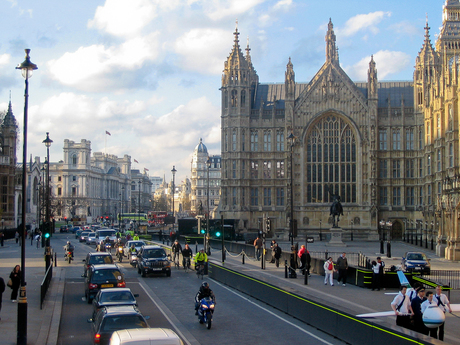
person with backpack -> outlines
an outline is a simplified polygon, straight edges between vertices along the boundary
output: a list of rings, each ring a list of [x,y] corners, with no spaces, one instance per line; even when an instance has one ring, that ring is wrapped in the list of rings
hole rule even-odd
[[[332,258],[333,257],[329,257],[327,261],[325,262],[323,267],[325,272],[325,275],[324,284],[327,285],[328,278],[331,286],[334,286],[333,281],[333,274],[335,270],[334,268],[334,264]]]
[[[276,267],[279,267],[279,261],[281,257],[282,251],[281,247],[279,247],[278,243],[275,243],[274,246],[274,250],[273,248],[274,253],[275,263]]]
[[[391,304],[391,306],[396,316],[396,325],[406,328],[411,329],[411,316],[414,315],[409,298],[406,294],[407,288],[404,284],[400,286],[400,291],[394,299]]]

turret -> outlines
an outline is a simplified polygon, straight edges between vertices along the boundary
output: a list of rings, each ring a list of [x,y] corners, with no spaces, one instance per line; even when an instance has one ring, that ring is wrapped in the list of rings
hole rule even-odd
[[[336,44],[336,36],[333,29],[333,25],[331,20],[330,18],[328,25],[328,30],[325,38],[326,44],[326,62],[329,63],[338,63],[339,61],[337,49]]]
[[[369,64],[368,75],[368,99],[378,99],[378,92],[377,85],[378,81],[377,74],[376,64],[374,60],[372,54],[371,59],[371,60]]]

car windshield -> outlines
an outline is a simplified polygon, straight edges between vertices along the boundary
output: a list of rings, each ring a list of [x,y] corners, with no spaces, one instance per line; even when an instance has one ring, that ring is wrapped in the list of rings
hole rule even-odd
[[[413,254],[408,254],[407,256],[407,260],[426,260],[426,258],[424,254],[418,253],[411,253]]]
[[[121,315],[119,316],[109,316],[105,317],[101,329],[103,331],[112,332],[117,330],[124,329],[143,328],[147,328],[147,325],[144,319],[139,315]]]
[[[146,243],[142,242],[138,241],[140,242],[130,242],[130,246],[132,246],[134,244],[135,247],[139,247],[144,245]]]
[[[135,300],[132,294],[128,291],[123,291],[119,292],[116,292],[102,293],[100,301],[103,302],[120,302],[135,301]]]
[[[89,262],[91,264],[109,264],[113,263],[113,261],[111,255],[101,255],[97,256],[91,256]]]
[[[149,250],[145,250],[143,254],[143,257],[146,258],[162,258],[166,257],[166,254],[164,250],[162,249],[153,249]]]
[[[117,279],[115,280],[122,280],[122,275],[120,271],[118,270],[110,270],[106,269],[104,270],[95,270],[93,274],[92,281],[96,282],[99,281],[104,281]]]
[[[115,231],[113,230],[99,230],[98,233],[99,234],[99,238],[103,238],[109,236],[109,237],[111,236],[115,236]]]
[[[96,235],[92,233],[87,235],[89,236],[87,237],[94,238],[95,238]]]
[[[81,234],[82,238],[84,236],[88,236],[89,232],[82,232]]]

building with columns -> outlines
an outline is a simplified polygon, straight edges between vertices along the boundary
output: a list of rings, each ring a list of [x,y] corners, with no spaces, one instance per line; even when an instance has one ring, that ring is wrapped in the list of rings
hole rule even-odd
[[[192,156],[191,169],[191,192],[190,196],[191,202],[191,211],[194,215],[211,213],[211,218],[214,218],[214,211],[219,204],[220,196],[221,170],[221,155],[209,155],[207,148],[200,137],[200,143],[196,146]]]
[[[63,149],[64,159],[56,163],[50,163],[50,182],[51,194],[54,200],[55,218],[80,218],[85,222],[93,222],[99,217],[109,217],[114,223],[123,204],[125,212],[131,208],[131,156],[125,155],[121,158],[110,154],[95,152],[91,157],[91,142],[83,138],[80,143],[65,139]]]
[[[225,218],[239,219],[240,230],[256,231],[265,215],[271,218],[272,230],[288,238],[292,199],[294,218],[297,222],[300,238],[327,233],[332,224],[329,210],[334,194],[340,195],[344,213],[338,225],[344,230],[345,241],[352,236],[364,240],[392,239],[416,241],[426,247],[435,246],[438,254],[452,260],[460,260],[460,219],[459,122],[460,105],[457,101],[460,70],[460,0],[446,0],[443,9],[443,24],[435,45],[431,43],[428,22],[421,50],[415,58],[414,80],[395,82],[378,81],[378,61],[370,57],[367,82],[353,82],[340,66],[333,24],[330,19],[325,37],[325,61],[309,83],[296,83],[294,68],[295,57],[289,59],[284,72],[285,82],[280,84],[261,84],[251,59],[249,43],[244,54],[239,43],[239,31],[235,30],[233,47],[225,63],[222,78],[221,126],[222,130],[222,185],[220,209]]]

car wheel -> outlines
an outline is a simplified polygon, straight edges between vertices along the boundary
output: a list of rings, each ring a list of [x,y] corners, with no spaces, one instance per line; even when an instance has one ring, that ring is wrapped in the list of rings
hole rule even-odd
[[[142,270],[142,274],[141,275],[142,277],[146,277],[146,274],[144,270]]]
[[[139,266],[138,264],[137,269],[138,274],[141,274],[141,271]]]
[[[166,275],[167,277],[171,277],[171,271],[168,271],[167,273],[166,271]]]

